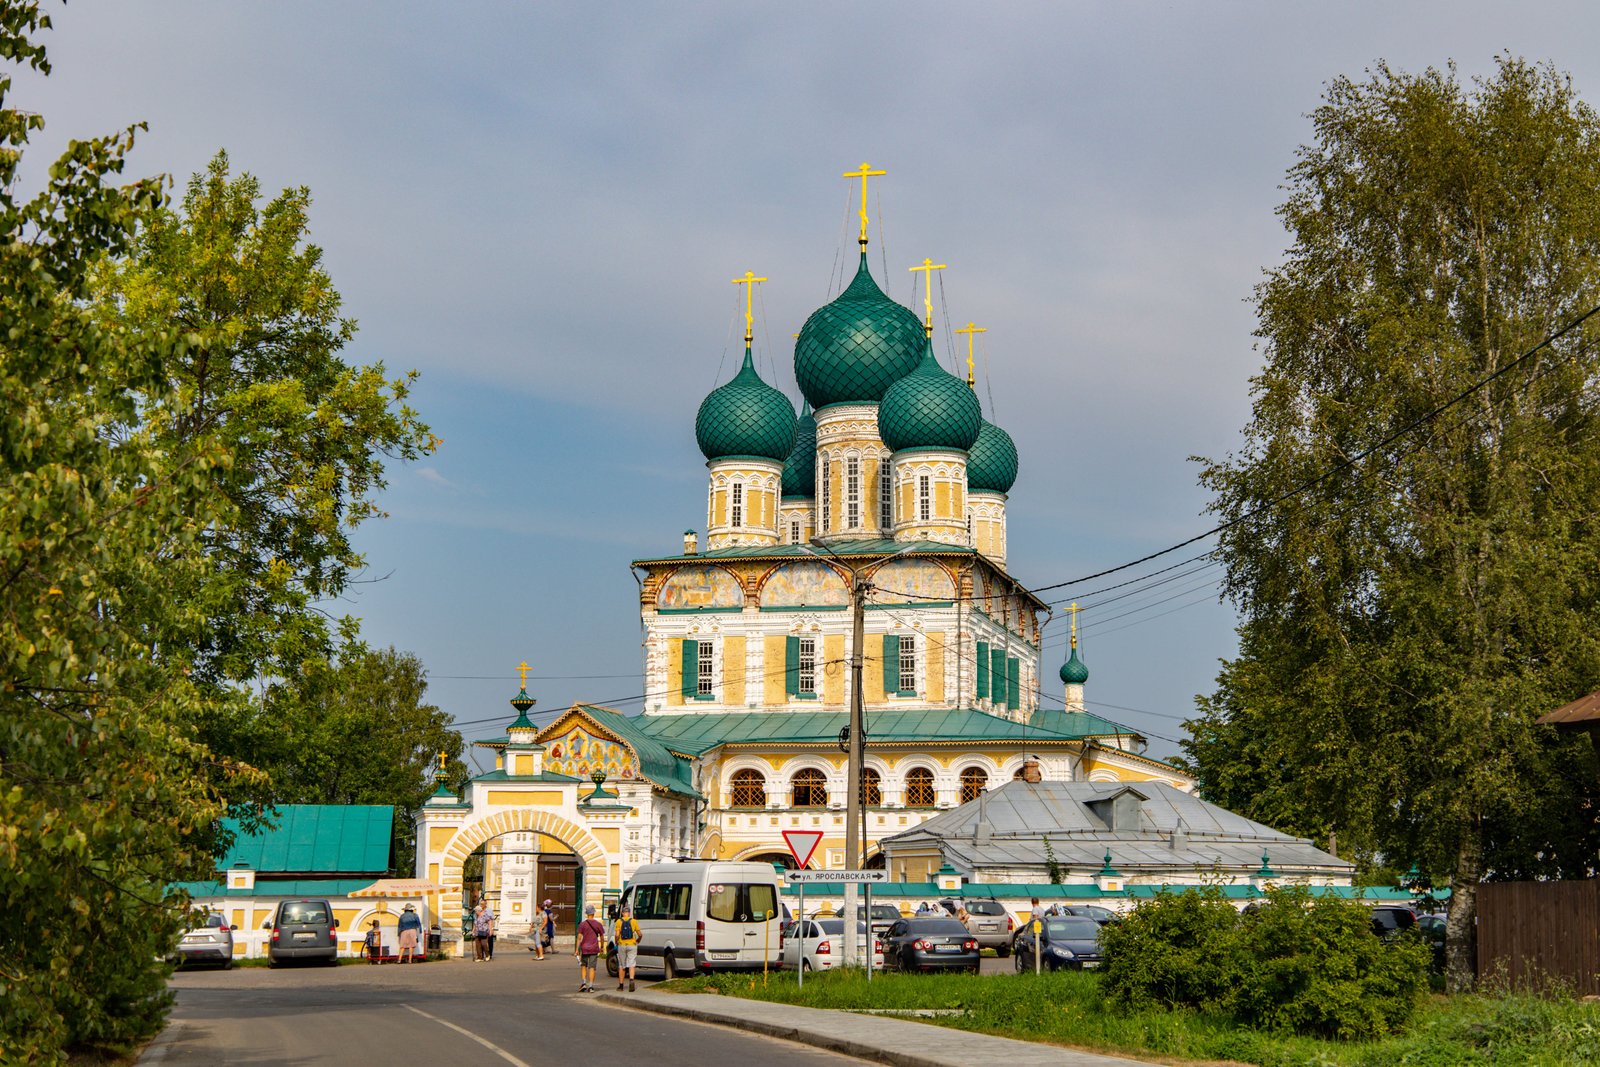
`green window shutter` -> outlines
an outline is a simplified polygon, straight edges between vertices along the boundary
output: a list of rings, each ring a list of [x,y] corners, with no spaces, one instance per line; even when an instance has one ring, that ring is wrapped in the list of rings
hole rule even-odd
[[[1013,710],[1020,710],[1020,662],[1018,658],[1007,658],[1007,706]]]
[[[687,701],[696,699],[698,691],[698,642],[693,639],[684,639],[681,643],[681,691],[683,698]]]
[[[1005,697],[1005,687],[1006,657],[1003,649],[991,649],[991,668],[990,672],[991,684],[990,699],[996,705],[1003,704]]]
[[[976,692],[978,700],[987,697],[990,684],[989,679],[990,658],[988,642],[978,641],[977,646],[976,664],[977,668]]]
[[[799,662],[800,638],[796,636],[786,636],[785,641],[785,690],[787,695],[793,697],[799,693]]]
[[[884,635],[882,652],[883,687],[886,694],[896,693],[899,689],[900,636],[896,635]]]

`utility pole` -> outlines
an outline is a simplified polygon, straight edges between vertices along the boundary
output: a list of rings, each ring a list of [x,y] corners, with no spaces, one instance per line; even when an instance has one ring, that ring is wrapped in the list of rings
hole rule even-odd
[[[852,568],[851,588],[852,623],[850,712],[848,728],[848,745],[845,855],[847,868],[860,869],[865,865],[862,850],[862,788],[865,742],[864,731],[863,678],[864,610],[870,584],[860,570]],[[858,887],[854,882],[843,885],[844,967],[855,966],[861,957],[857,956]],[[868,947],[870,942],[870,918]]]

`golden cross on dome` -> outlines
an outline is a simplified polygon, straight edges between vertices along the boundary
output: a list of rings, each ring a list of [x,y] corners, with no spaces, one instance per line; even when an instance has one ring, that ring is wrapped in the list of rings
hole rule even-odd
[[[933,271],[947,269],[947,264],[934,264],[931,259],[925,258],[921,266],[913,266],[907,269],[912,272],[925,272],[925,297],[926,319],[924,324],[926,336],[931,336],[933,328],[933,307],[931,299],[931,280]]]
[[[524,660],[517,666],[520,676],[520,680],[519,684],[521,688],[525,690],[527,673],[532,669]]]
[[[1077,645],[1076,617],[1080,609],[1074,600],[1070,606],[1069,610],[1071,619],[1071,648],[1076,649]]]
[[[439,773],[443,775],[448,758],[447,753],[443,751],[438,752],[439,769]]]
[[[883,176],[887,172],[883,170],[872,170],[869,163],[863,162],[858,171],[844,173],[841,177],[850,178],[860,177],[862,185],[862,201],[860,213],[861,226],[858,241],[863,251],[868,243],[868,229],[869,219],[867,210],[868,196],[868,177],[873,176]]]
[[[970,320],[966,327],[957,328],[954,332],[968,335],[968,376],[967,383],[970,388],[975,388],[975,382],[973,348],[974,334],[986,332],[987,328],[978,327]]]
[[[751,271],[747,271],[744,277],[731,280],[734,285],[746,285],[746,321],[745,342],[747,347],[753,342],[753,293],[754,285],[769,280],[765,277],[755,277]]]

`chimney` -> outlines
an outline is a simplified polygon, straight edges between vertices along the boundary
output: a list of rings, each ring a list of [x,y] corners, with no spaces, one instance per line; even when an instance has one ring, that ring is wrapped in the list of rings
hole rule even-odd
[[[684,532],[683,551],[683,555],[693,555],[697,554],[698,548],[697,532],[691,529]]]
[[[1034,784],[1039,784],[1042,780],[1039,762],[1036,757],[1029,754],[1026,758],[1021,770],[1021,780],[1027,783]]]

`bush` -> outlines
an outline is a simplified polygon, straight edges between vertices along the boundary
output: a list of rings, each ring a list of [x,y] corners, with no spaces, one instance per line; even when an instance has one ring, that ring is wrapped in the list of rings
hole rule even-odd
[[[1105,961],[1102,977],[1106,999],[1130,1011],[1153,1007],[1189,1007],[1208,1009],[1220,1005],[1228,989],[1230,943],[1238,923],[1238,912],[1213,888],[1175,893],[1165,892],[1139,905],[1119,923],[1104,927],[1102,939]]]
[[[1107,1000],[1126,1011],[1164,1005],[1223,1013],[1242,1024],[1280,1032],[1350,1039],[1374,1037],[1399,1030],[1410,1019],[1427,984],[1428,950],[1420,938],[1408,936],[1387,944],[1373,934],[1366,906],[1333,897],[1314,898],[1305,888],[1269,890],[1266,900],[1241,917],[1215,888],[1163,894],[1138,906],[1119,926],[1108,928],[1103,938],[1106,957],[1103,978]]]

